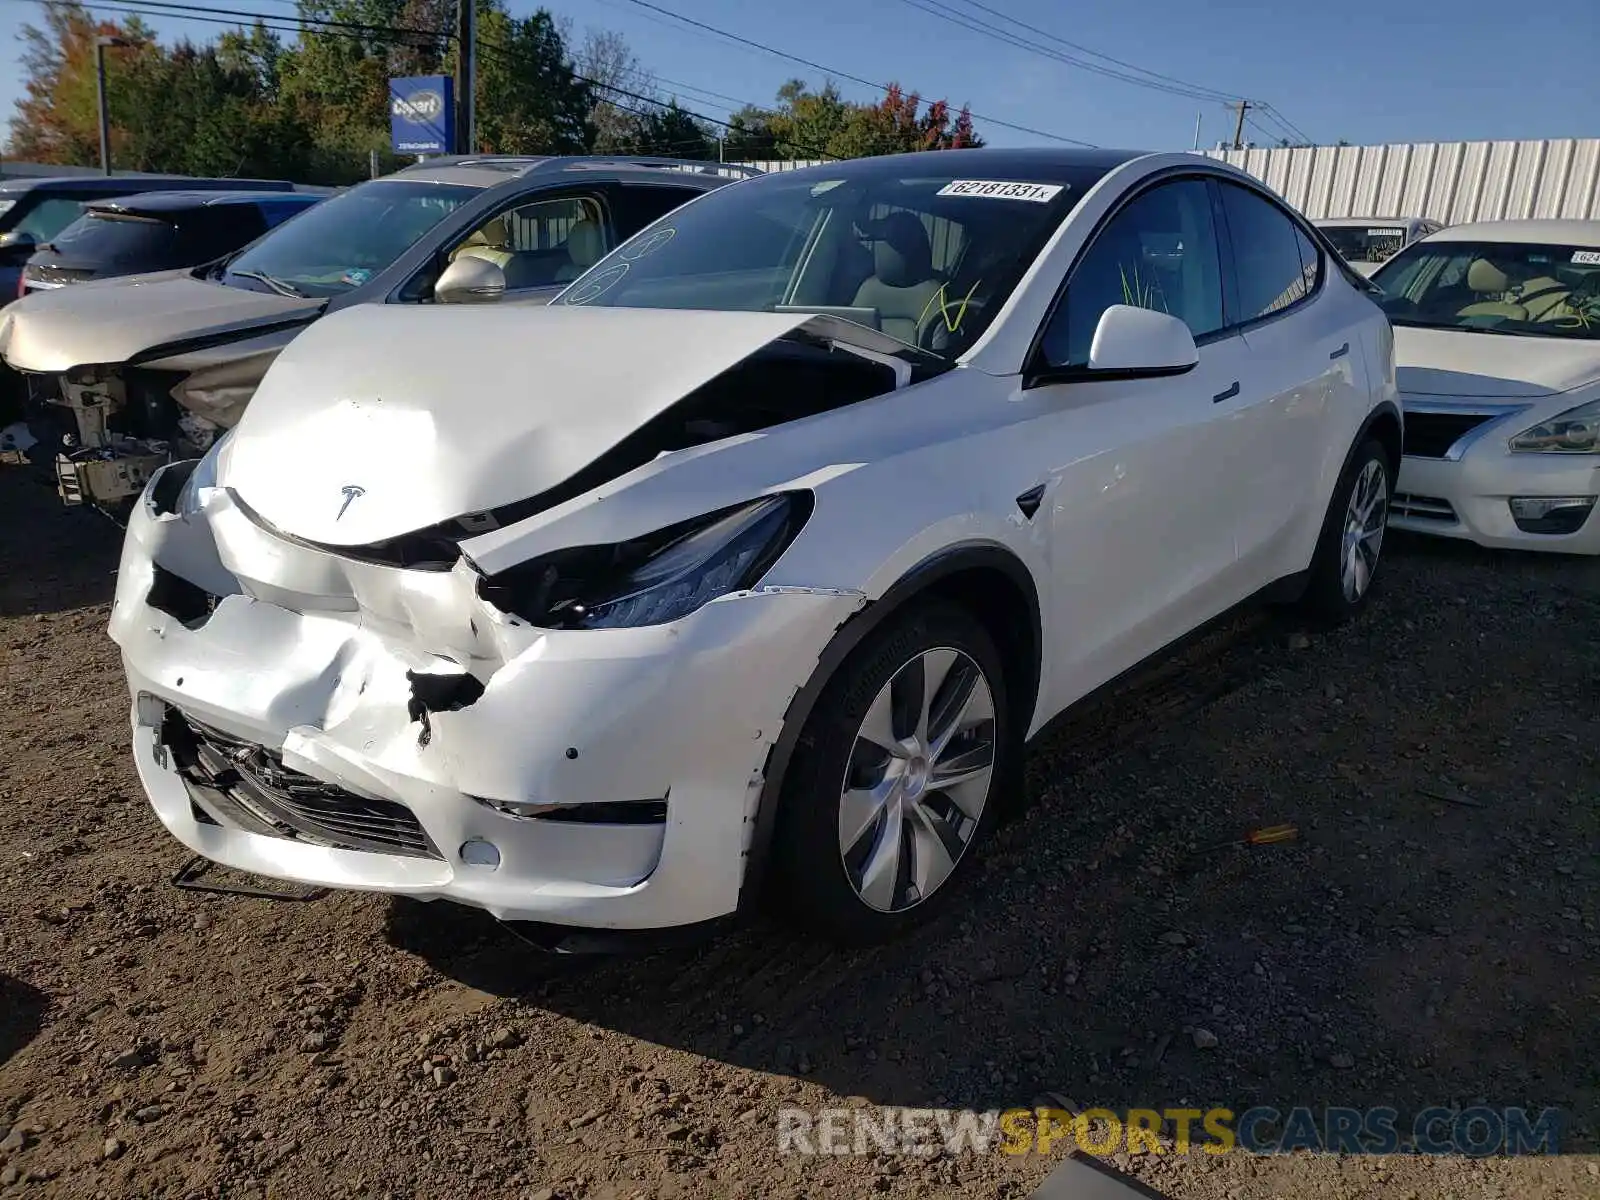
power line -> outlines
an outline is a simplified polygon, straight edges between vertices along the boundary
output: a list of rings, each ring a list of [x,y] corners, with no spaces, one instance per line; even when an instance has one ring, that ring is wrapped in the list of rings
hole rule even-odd
[[[293,33],[313,32],[355,40],[397,40],[401,38],[444,40],[449,36],[441,32],[399,27],[372,25],[239,10],[203,8],[191,5],[167,3],[163,0],[127,0],[121,4],[73,5],[92,15],[96,12],[108,12],[122,15],[163,17],[239,28],[243,17],[274,32]],[[6,0],[11,3],[28,3],[32,0]]]
[[[1214,101],[1223,98],[1222,94],[1195,90],[1186,85],[1176,85],[1143,78],[1081,59],[1050,47],[1037,45],[1016,34],[1000,29],[934,0],[902,0],[910,7],[974,33],[1041,57],[1112,79],[1192,99]]]
[[[955,9],[940,0],[904,0],[912,6],[973,31],[1033,53],[1052,58],[1072,66],[1135,85],[1195,99],[1227,102],[1235,105],[1241,96],[1143,67],[1096,50],[1009,15],[980,0],[960,0],[966,5],[1036,35],[1126,70],[1117,71],[1034,45],[1005,29],[999,29]],[[1312,139],[1285,117],[1273,105],[1256,101],[1254,106],[1280,125],[1296,140],[1311,144]]]
[[[1300,141],[1307,144],[1314,144],[1314,140],[1306,134],[1297,126],[1288,120],[1275,106],[1263,102],[1260,106],[1264,113],[1279,124],[1283,126]]]
[[[573,78],[592,87],[662,109],[674,107],[693,119],[715,126],[731,130],[739,127],[732,122],[712,117],[680,105],[601,81],[574,71]],[[774,144],[806,152],[814,157],[835,160],[840,158],[826,151],[771,134]],[[479,49],[488,49],[509,59],[515,59],[515,50],[495,42],[487,42],[479,39]],[[638,110],[608,98],[606,102],[621,110],[643,117],[660,115],[655,112]]]
[[[1210,98],[1218,100],[1235,100],[1240,98],[1228,92],[1187,81],[1161,72],[1150,70],[1092,49],[1009,15],[978,0],[962,0],[970,7],[982,11],[1010,24],[1097,59],[1181,88],[1196,94],[1195,98]]]
[[[818,71],[845,79],[880,92],[886,92],[889,88],[885,84],[827,66],[816,61],[793,54],[677,13],[645,0],[627,0],[632,4],[640,8],[659,13],[712,35]],[[968,110],[974,120],[1038,137],[1089,148],[1095,148],[1092,143],[1006,121]],[[919,101],[930,106],[934,101]]]

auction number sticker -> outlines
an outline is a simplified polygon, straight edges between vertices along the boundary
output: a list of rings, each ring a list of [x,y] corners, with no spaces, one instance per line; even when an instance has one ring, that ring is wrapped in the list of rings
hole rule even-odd
[[[1369,237],[1403,237],[1405,233],[1404,229],[1388,228],[1367,228],[1364,234]]]
[[[1572,254],[1571,263],[1579,265],[1600,265],[1600,250],[1578,250]]]
[[[937,195],[1006,199],[1040,203],[1047,203],[1056,197],[1063,189],[1063,185],[1051,185],[1022,182],[974,180],[954,180],[940,189]]]

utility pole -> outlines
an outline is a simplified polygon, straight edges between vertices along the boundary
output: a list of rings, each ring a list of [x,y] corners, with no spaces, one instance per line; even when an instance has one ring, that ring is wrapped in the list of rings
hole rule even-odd
[[[1243,146],[1243,128],[1246,114],[1254,105],[1247,100],[1242,99],[1226,107],[1236,110],[1237,114],[1235,133],[1233,141],[1233,150],[1241,150]]]
[[[1201,129],[1203,113],[1197,113],[1194,137],[1193,151],[1199,152],[1201,143]]]
[[[458,55],[455,84],[456,98],[456,141],[458,153],[470,154],[476,151],[475,127],[476,31],[475,0],[458,0],[457,33]]]
[[[100,156],[102,172],[108,176],[112,174],[109,139],[109,122],[106,79],[105,50],[109,47],[124,47],[130,44],[125,38],[109,35],[99,35],[95,41],[95,49]]]

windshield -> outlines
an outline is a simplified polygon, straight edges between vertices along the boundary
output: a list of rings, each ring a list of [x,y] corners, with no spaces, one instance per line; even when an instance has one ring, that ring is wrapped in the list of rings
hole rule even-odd
[[[474,187],[423,182],[371,181],[329,198],[269,233],[227,264],[223,281],[247,287],[249,278],[277,290],[306,296],[329,297],[357,288],[385,269],[454,210],[481,193]]]
[[[1049,179],[975,180],[929,171],[926,161],[897,170],[880,159],[815,170],[770,175],[712,192],[664,218],[602,259],[555,300],[557,304],[734,311],[813,312],[841,316],[947,358],[960,354],[984,329],[1067,212],[1101,174],[1084,168]]]
[[[1448,241],[1415,243],[1387,263],[1372,279],[1385,294],[1378,300],[1393,324],[1532,336],[1586,339],[1600,339],[1600,249],[1567,245]]]
[[[1343,258],[1352,263],[1383,263],[1406,245],[1406,230],[1399,226],[1383,226],[1361,227],[1324,225],[1321,230]]]

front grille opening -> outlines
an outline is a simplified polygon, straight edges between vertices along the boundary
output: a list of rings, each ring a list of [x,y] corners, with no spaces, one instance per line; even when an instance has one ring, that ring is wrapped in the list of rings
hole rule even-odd
[[[1437,521],[1443,523],[1455,523],[1458,519],[1451,503],[1442,498],[1410,493],[1395,493],[1390,505],[1390,515],[1413,519]]]
[[[201,628],[213,613],[221,598],[156,564],[152,584],[146,600],[150,606],[172,617],[191,629]]]
[[[1493,419],[1493,415],[1480,414],[1440,413],[1407,411],[1404,423],[1403,451],[1406,456],[1433,458],[1444,458],[1458,440],[1479,426]]]
[[[253,833],[332,848],[439,860],[443,858],[411,810],[396,802],[363,796],[284,767],[280,756],[266,748],[202,725],[169,705],[161,729],[161,739],[189,791],[192,805],[206,814],[206,823],[229,826]]]

